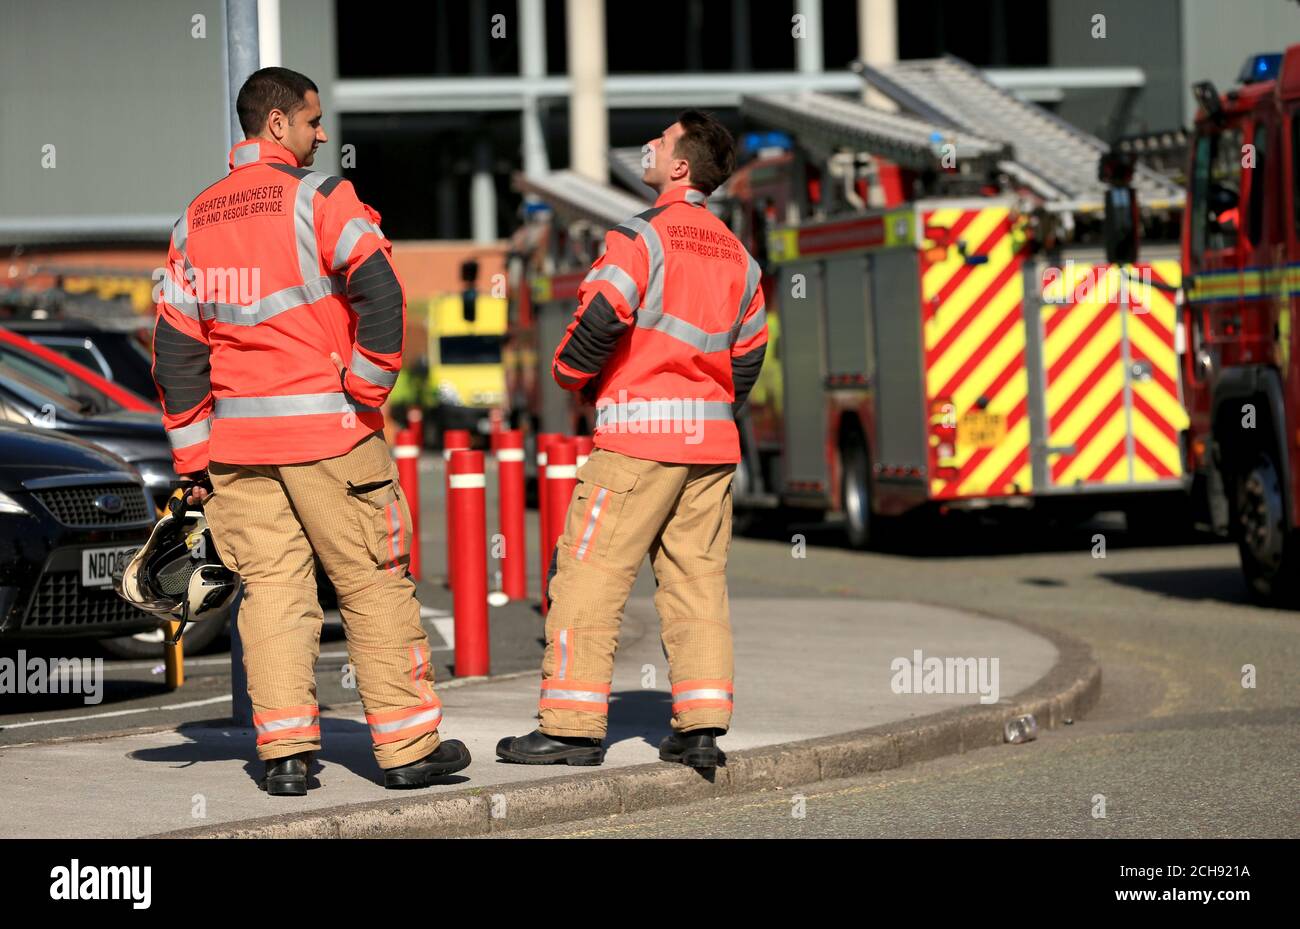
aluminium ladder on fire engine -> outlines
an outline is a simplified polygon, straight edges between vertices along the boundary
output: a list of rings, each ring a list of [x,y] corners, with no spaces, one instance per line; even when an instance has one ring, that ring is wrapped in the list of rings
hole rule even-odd
[[[549,205],[559,215],[569,220],[586,220],[607,230],[646,209],[648,205],[644,200],[609,185],[603,184],[570,170],[559,170],[540,175],[516,175],[515,186],[522,192],[534,195]]]
[[[939,58],[901,61],[879,68],[858,63],[856,68],[866,82],[908,112],[923,119],[995,138],[1013,147],[1015,155],[999,167],[1043,198],[1049,210],[1101,210],[1106,185],[1098,179],[1098,160],[1109,148],[1102,140],[1067,123],[1044,108],[1021,99],[992,83],[978,69],[952,55]],[[1183,203],[1183,190],[1169,179],[1139,163],[1132,180],[1141,205],[1152,208],[1178,208]]]

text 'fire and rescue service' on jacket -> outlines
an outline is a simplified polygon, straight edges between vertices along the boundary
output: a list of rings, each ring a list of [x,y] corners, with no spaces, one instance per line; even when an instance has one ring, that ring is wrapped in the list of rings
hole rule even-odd
[[[351,182],[297,166],[293,153],[273,142],[257,139],[240,143],[230,151],[230,173],[196,198],[174,226],[156,320],[154,370],[176,468],[181,474],[201,471],[211,460],[249,464],[284,464],[317,460],[342,455],[383,424],[379,409],[396,381],[401,365],[405,317],[405,293],[391,262],[391,244],[379,229],[379,214],[358,199]],[[329,354],[348,360],[342,381]]]
[[[663,193],[653,207],[606,233],[606,250],[578,289],[579,307],[556,351],[552,373],[559,384],[569,390],[593,388],[598,398],[594,445],[634,457],[685,463],[735,463],[741,459],[734,414],[747,399],[761,368],[767,341],[766,313],[758,265],[728,228],[704,206],[706,197],[698,189],[679,187]]]

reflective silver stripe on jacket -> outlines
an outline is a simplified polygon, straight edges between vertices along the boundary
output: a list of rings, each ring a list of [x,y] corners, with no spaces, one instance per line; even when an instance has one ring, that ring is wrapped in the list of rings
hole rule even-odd
[[[745,289],[740,304],[736,319],[731,330],[732,336],[731,345],[740,339],[740,333],[746,312],[760,283],[761,277],[761,270],[756,260],[751,256],[747,255],[748,261],[746,283]]]
[[[184,315],[196,320],[200,318],[201,303],[176,281],[169,270],[164,272],[162,280],[162,297],[165,302],[175,308]]]
[[[600,692],[579,690],[542,689],[540,699],[567,700],[596,703],[608,704],[608,695]]]
[[[688,399],[654,399],[642,401],[634,401],[624,404],[608,404],[597,408],[597,427],[656,421],[728,421],[734,419],[731,403],[724,401],[707,401]]]
[[[189,273],[193,268],[186,251],[187,237],[188,233],[187,210],[179,218],[173,227],[171,240],[174,247],[181,256],[185,280],[190,280]]]
[[[211,416],[186,426],[166,430],[168,440],[172,448],[179,450],[199,443],[208,439],[210,435],[211,423]]]
[[[380,411],[376,408],[362,405],[343,392],[261,397],[229,397],[216,399],[214,405],[214,416],[218,418],[247,418],[358,412],[374,413]]]
[[[416,726],[426,725],[430,723],[436,723],[441,719],[442,713],[441,707],[433,706],[421,712],[399,719],[381,723],[369,723],[373,734],[387,734]]]
[[[295,229],[301,273],[304,281],[313,281],[321,276],[317,238],[314,225],[314,196],[316,191],[330,176],[319,172],[311,172],[301,179],[295,199]]]
[[[258,161],[260,156],[260,146],[256,144],[237,147],[233,155],[233,167],[240,167]]]
[[[680,703],[697,700],[720,700],[733,701],[733,692],[729,690],[717,689],[697,689],[680,693],[673,696],[673,703]]]
[[[704,205],[708,198],[703,192],[693,188],[686,190],[685,198],[685,202],[698,205]]]
[[[359,352],[355,347],[349,365],[351,373],[370,383],[383,387],[392,387],[398,379],[398,372],[391,372],[380,368]]]
[[[328,295],[344,295],[345,283],[339,277],[317,277],[301,285],[294,285],[275,292],[247,306],[214,302],[200,304],[199,309],[204,319],[214,319],[218,322],[244,326],[256,325],[290,309],[312,303]]]
[[[735,341],[742,342],[752,337],[762,330],[766,323],[766,312],[765,307],[759,310],[751,319],[740,328],[738,335]]]
[[[599,268],[595,268],[584,278],[584,283],[603,280],[608,281],[615,287],[624,298],[629,308],[633,311],[637,311],[641,301],[641,295],[636,283],[632,276],[622,268],[612,264],[607,264]]]
[[[728,330],[714,333],[708,332],[688,321],[665,311],[663,299],[664,253],[661,240],[650,222],[634,216],[620,227],[636,233],[645,244],[648,255],[648,281],[643,304],[638,313],[636,325],[641,329],[653,329],[684,342],[703,353],[711,353],[730,348],[738,340],[744,315],[759,283],[761,274],[759,266],[752,256],[748,256],[746,284],[735,321]],[[704,195],[697,191],[689,191],[688,197],[695,193],[703,203]],[[592,272],[586,280],[599,279],[597,272]]]
[[[649,222],[639,217],[632,217],[619,227],[635,234],[643,241],[647,250],[648,264],[647,285],[638,317],[638,326],[642,326],[644,320],[649,320],[643,325],[650,326],[663,312],[663,288],[664,254],[662,243],[657,232]]]
[[[265,734],[292,729],[310,727],[318,725],[319,715],[310,715],[312,716],[289,717],[256,725],[256,731],[260,734]]]
[[[331,261],[331,269],[337,271],[346,266],[348,259],[363,235],[370,232],[382,239],[384,235],[379,226],[362,217],[356,217],[347,222],[340,233]]]

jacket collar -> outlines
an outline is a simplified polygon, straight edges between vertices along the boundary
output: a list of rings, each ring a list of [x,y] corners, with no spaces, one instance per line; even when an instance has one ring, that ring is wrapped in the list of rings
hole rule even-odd
[[[700,206],[705,204],[707,197],[702,191],[696,188],[687,186],[679,186],[670,189],[661,194],[655,202],[655,206],[659,207],[678,202],[685,202]]]
[[[243,141],[235,145],[231,150],[228,157],[228,163],[232,171],[251,164],[260,163],[283,163],[296,167],[300,166],[295,156],[288,149],[276,142],[258,138]]]

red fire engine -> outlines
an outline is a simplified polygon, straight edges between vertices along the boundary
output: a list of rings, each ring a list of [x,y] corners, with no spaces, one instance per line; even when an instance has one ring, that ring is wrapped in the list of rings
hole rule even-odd
[[[1193,87],[1199,106],[1191,146],[1186,213],[1182,241],[1186,325],[1190,342],[1184,369],[1191,422],[1190,464],[1208,507],[1211,524],[1237,542],[1244,574],[1257,598],[1275,602],[1296,602],[1300,590],[1300,394],[1293,315],[1300,290],[1300,132],[1300,44],[1284,53],[1255,56],[1243,69],[1239,85],[1220,95],[1207,81]]]

